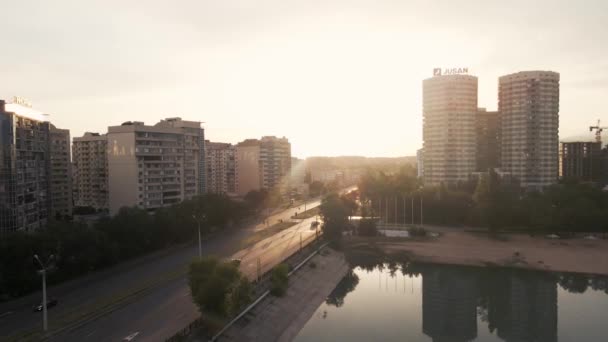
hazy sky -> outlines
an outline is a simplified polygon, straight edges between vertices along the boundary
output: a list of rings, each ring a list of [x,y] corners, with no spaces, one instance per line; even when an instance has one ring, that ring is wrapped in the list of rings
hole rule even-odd
[[[414,154],[422,142],[421,80],[431,76],[433,67],[466,67],[479,78],[479,106],[496,109],[498,76],[530,68],[561,72],[560,137],[589,136],[588,126],[601,117],[608,125],[608,1],[494,1],[318,0],[112,1],[49,1],[3,0],[0,15],[0,98],[25,97],[38,109],[51,114],[51,121],[59,127],[70,129],[73,137],[88,131],[106,132],[107,127],[132,119],[152,124],[162,118],[179,116],[184,119],[204,121],[208,137],[213,141],[235,142],[264,135],[288,136],[294,156],[341,155],[397,156]]]

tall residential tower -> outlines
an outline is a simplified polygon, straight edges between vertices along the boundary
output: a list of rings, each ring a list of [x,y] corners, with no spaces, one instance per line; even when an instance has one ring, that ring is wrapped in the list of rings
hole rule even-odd
[[[20,99],[15,98],[12,104],[0,99],[0,234],[18,231],[30,231],[45,227],[50,217],[63,217],[71,215],[69,131],[58,129],[49,123],[47,117]]]
[[[90,207],[99,211],[105,211],[109,210],[108,173],[107,142],[107,136],[103,134],[87,132],[81,137],[75,137],[73,140],[72,152],[73,156],[74,200],[75,207]]]
[[[477,113],[477,95],[478,81],[477,77],[466,75],[439,75],[423,80],[423,163],[424,167],[423,180],[426,185],[452,184],[462,181],[466,181],[475,170],[476,157],[475,122],[475,117]]]
[[[560,76],[557,72],[545,71],[525,71],[499,77],[499,100],[498,107],[501,117],[501,167],[504,172],[519,180],[521,186],[530,189],[540,189],[557,181],[558,175],[558,154],[559,142],[558,138],[559,122],[559,84]]]

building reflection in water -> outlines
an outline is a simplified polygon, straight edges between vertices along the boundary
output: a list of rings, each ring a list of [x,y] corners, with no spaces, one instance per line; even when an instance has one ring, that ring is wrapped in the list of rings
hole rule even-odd
[[[548,274],[507,270],[499,270],[484,272],[476,272],[467,268],[434,266],[422,269],[422,331],[435,342],[450,342],[473,341],[477,336],[477,316],[487,323],[490,330],[503,340],[509,342],[557,342],[557,279]]]
[[[479,294],[478,285],[478,280],[474,273],[461,271],[457,269],[434,268],[422,273],[422,313],[423,317],[422,324],[423,333],[432,338],[433,342],[442,342],[471,341],[477,337],[477,299]]]

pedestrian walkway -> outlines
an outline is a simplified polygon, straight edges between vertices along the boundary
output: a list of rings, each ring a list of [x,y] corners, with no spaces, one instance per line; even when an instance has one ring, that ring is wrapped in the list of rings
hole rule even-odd
[[[291,341],[310,318],[318,307],[327,297],[347,272],[349,268],[342,254],[326,248],[324,253],[315,256],[303,267],[289,278],[289,287],[286,296],[281,298],[269,296],[260,303],[226,332],[218,341],[242,341],[246,342],[263,341]],[[310,267],[311,262],[315,264],[314,268]]]

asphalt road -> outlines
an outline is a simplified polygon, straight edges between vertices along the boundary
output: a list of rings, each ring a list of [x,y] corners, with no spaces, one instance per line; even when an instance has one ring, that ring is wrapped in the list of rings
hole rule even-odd
[[[197,245],[189,245],[169,251],[164,251],[119,265],[63,284],[48,288],[48,296],[59,299],[59,305],[49,310],[49,325],[51,329],[79,320],[83,313],[100,314],[99,307],[116,302],[117,298],[124,296],[135,290],[146,290],[145,294],[128,304],[101,317],[86,323],[75,330],[62,332],[52,338],[57,341],[82,341],[87,340],[114,341],[132,334],[139,333],[132,339],[137,341],[152,340],[171,335],[194,319],[197,313],[189,294],[185,278],[176,276],[198,255]],[[275,261],[290,254],[289,251],[299,248],[299,232],[302,232],[303,239],[314,237],[314,231],[310,230],[311,218],[304,223],[297,225],[279,233],[234,256],[243,260],[242,265],[248,275],[255,277],[257,259],[260,258],[263,270],[270,269]],[[41,313],[32,313],[32,306],[40,301],[41,293],[34,294],[9,302],[0,304],[0,341],[21,332],[40,329],[42,322]],[[260,230],[281,220],[288,221],[295,213],[304,211],[304,206],[300,205],[270,216],[265,223],[261,223],[242,229],[237,229],[203,242],[203,253],[227,257],[237,252],[240,246],[240,242]],[[320,200],[313,200],[306,205],[306,210],[320,205]]]
[[[51,341],[119,341],[128,336],[132,336],[134,341],[157,341],[170,336],[196,318],[198,311],[192,302],[185,276],[179,274],[198,254],[198,247],[194,244],[168,251],[164,251],[110,268],[73,281],[48,288],[48,296],[59,299],[59,305],[49,310],[49,325],[51,329],[76,321],[84,312],[100,316],[73,329],[64,331],[52,337]],[[305,210],[302,205],[269,216],[266,223],[261,223],[220,235],[203,242],[203,254],[242,259],[241,268],[252,279],[256,274],[258,257],[265,272],[300,247],[300,234],[304,244],[314,237],[314,230],[310,229],[311,218],[239,252],[241,242],[256,232],[280,221],[287,221],[296,213]],[[41,313],[32,313],[32,305],[40,302],[41,294],[36,293],[13,301],[0,304],[0,340],[27,331],[40,330],[42,323]],[[119,297],[130,294],[136,290],[145,290],[137,298],[104,315],[100,307],[116,302]],[[306,205],[306,210],[320,205],[320,200],[313,200]]]
[[[198,308],[193,304],[186,276],[182,276],[153,291],[139,300],[74,330],[59,334],[49,340],[54,341],[121,341],[130,336],[134,336],[133,341],[161,341],[171,336],[194,320],[199,316]],[[252,279],[256,277],[256,261],[259,256],[265,260],[262,264],[263,271],[269,270],[284,259],[284,257],[298,250],[300,246],[300,232],[303,236],[303,246],[315,237],[315,231],[310,229],[310,225],[314,218],[303,221],[275,235],[261,241],[252,247],[234,254],[231,258],[241,258],[241,270]]]

